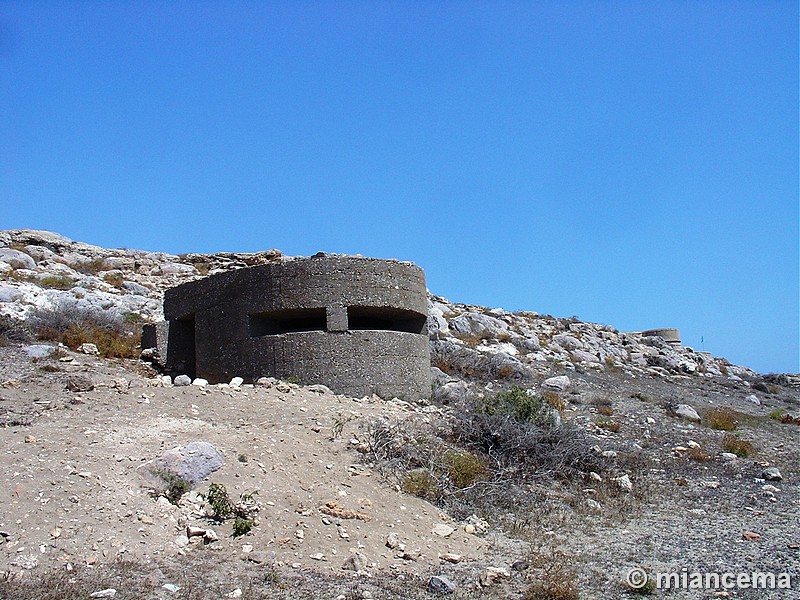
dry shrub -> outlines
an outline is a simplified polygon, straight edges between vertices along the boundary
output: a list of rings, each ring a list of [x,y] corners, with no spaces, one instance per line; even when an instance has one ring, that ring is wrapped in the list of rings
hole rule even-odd
[[[552,407],[560,412],[562,412],[566,407],[566,402],[563,400],[558,392],[548,390],[541,393],[541,397]]]
[[[734,454],[742,458],[746,458],[754,454],[756,450],[752,443],[746,440],[742,440],[731,434],[727,434],[723,437],[722,446],[723,451]]]
[[[781,424],[787,424],[800,425],[800,417],[795,417],[789,414],[784,414],[780,419]]]
[[[568,422],[562,422],[558,412],[541,397],[528,394],[524,389],[514,386],[508,391],[491,398],[474,401],[472,406],[456,414],[453,427],[453,436],[456,442],[470,450],[488,457],[488,462],[494,465],[495,470],[504,470],[522,478],[572,477],[584,472],[604,470],[606,461],[591,449],[594,444],[589,439],[585,431]]]
[[[712,460],[713,457],[708,453],[698,447],[691,447],[686,453],[687,458],[700,462],[706,462]]]
[[[605,416],[609,417],[614,414],[613,408],[609,405],[602,405],[597,407],[597,412],[602,415]]]
[[[620,424],[610,419],[604,417],[600,417],[595,421],[595,425],[602,429],[616,433],[620,431]]]
[[[68,277],[50,275],[52,276],[47,276],[40,279],[36,279],[33,281],[42,287],[63,290],[67,290],[72,289],[75,285],[75,281]]]
[[[110,285],[117,288],[121,287],[124,281],[123,273],[112,271],[110,271],[103,274],[103,280]]]
[[[28,342],[31,338],[31,333],[25,323],[5,315],[0,315],[0,347],[8,345],[14,342]]]
[[[734,431],[738,426],[737,413],[731,409],[725,408],[715,408],[706,412],[701,419],[701,424],[707,427],[718,430],[727,431]]]
[[[532,566],[542,570],[541,575],[537,577],[535,582],[528,587],[523,596],[523,600],[579,600],[580,596],[577,574],[569,567],[570,559],[560,551],[553,551],[546,554],[541,553],[532,555],[530,561]]]
[[[41,309],[32,314],[30,320],[32,329],[37,339],[58,341],[75,350],[83,343],[95,343],[102,357],[135,358],[139,356],[140,336],[140,328],[130,321],[105,311],[80,308],[72,304],[62,304],[54,309]]]
[[[95,258],[90,260],[77,263],[73,268],[80,273],[92,275],[108,269],[107,268],[104,258]]]

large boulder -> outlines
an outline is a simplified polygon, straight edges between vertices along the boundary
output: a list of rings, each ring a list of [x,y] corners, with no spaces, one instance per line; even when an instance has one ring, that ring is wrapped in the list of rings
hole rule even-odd
[[[26,253],[10,248],[0,248],[0,261],[6,262],[14,268],[19,269],[26,269],[33,270],[36,266],[34,259]]]
[[[457,336],[463,338],[496,339],[501,336],[509,336],[509,328],[508,324],[501,320],[490,316],[478,313],[469,312],[450,320],[449,325],[450,330]]]
[[[201,441],[195,441],[181,448],[177,447],[167,451],[158,458],[148,461],[139,467],[137,471],[144,482],[146,486],[158,491],[166,491],[177,480],[185,482],[191,490],[207,476],[221,467],[224,462],[224,455],[210,443]]]

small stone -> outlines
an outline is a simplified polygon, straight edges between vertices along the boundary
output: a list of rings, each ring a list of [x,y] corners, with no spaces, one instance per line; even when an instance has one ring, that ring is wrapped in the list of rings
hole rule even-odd
[[[675,414],[679,416],[688,420],[699,422],[701,418],[695,409],[691,406],[687,404],[680,404],[675,407]]]
[[[208,386],[209,382],[205,379],[203,378],[195,378],[191,383],[191,385],[199,387],[204,387]]]
[[[762,471],[761,477],[766,481],[780,481],[783,479],[782,475],[777,467],[768,467]]]
[[[772,485],[768,484],[767,484],[763,486],[762,485],[762,490],[766,492],[776,493],[780,492],[780,489]]]
[[[511,566],[512,570],[519,572],[526,570],[530,568],[530,564],[523,560],[516,560]]]
[[[628,474],[625,474],[621,476],[613,479],[613,480],[622,491],[626,493],[631,493],[633,490],[633,485]]]
[[[750,531],[746,531],[748,532],[744,532],[742,536],[744,540],[751,541],[760,541],[762,537],[760,534]]]
[[[590,472],[589,475],[590,479],[597,482],[601,482],[602,478],[598,473],[594,472]]]
[[[179,375],[175,377],[173,382],[175,386],[187,386],[191,385],[192,381],[190,377],[186,375]]]
[[[232,591],[226,594],[225,595],[226,598],[235,599],[235,598],[239,598],[241,597],[243,593],[241,589],[242,588],[237,588]]]
[[[466,534],[475,535],[476,533],[476,529],[474,525],[469,523],[464,526],[464,530]]]
[[[233,377],[228,385],[232,388],[237,388],[241,387],[244,382],[244,379],[240,377]]]
[[[458,554],[448,552],[444,554],[439,555],[440,560],[451,563],[455,564],[459,563],[463,560],[463,556]]]
[[[756,405],[761,405],[760,399],[759,399],[756,395],[752,394],[746,397],[746,399]]]
[[[544,380],[541,387],[547,390],[563,392],[570,388],[571,382],[569,378],[564,375],[549,378]]]
[[[356,553],[346,559],[344,564],[342,567],[343,570],[347,570],[359,572],[366,571],[367,565],[367,559],[362,553]]]
[[[90,598],[111,598],[115,597],[117,591],[113,588],[110,588],[102,590],[90,594]]]
[[[501,579],[509,578],[510,574],[505,568],[489,567],[479,575],[479,582],[482,587],[489,587],[497,581]]]
[[[649,425],[653,425],[657,422],[656,421],[655,419],[651,417],[647,417],[646,422]]]
[[[602,505],[597,501],[593,499],[589,498],[585,500],[586,507],[590,510],[597,513],[602,512]]]
[[[686,446],[689,448],[696,449],[700,449],[700,444],[692,440],[691,440],[686,443]]]
[[[455,592],[456,586],[450,579],[443,575],[438,575],[430,578],[427,585],[427,589],[431,592],[441,594],[451,594]]]
[[[437,524],[433,529],[432,534],[442,537],[449,537],[455,530],[454,528],[446,524]]]
[[[203,528],[192,526],[187,526],[186,532],[186,536],[190,538],[196,536],[203,536],[206,534],[206,530]]]
[[[34,436],[30,435],[26,435],[24,438],[24,443],[32,443],[36,441],[36,439]]]
[[[325,557],[324,553],[315,553],[308,556],[313,560],[320,561],[322,561],[326,560]]]
[[[94,390],[94,382],[88,377],[83,375],[76,374],[68,376],[66,384],[66,389],[73,392],[86,392]]]
[[[391,532],[387,537],[385,544],[389,549],[395,549],[400,546],[400,542],[398,537],[396,533]]]
[[[95,344],[91,343],[84,343],[79,346],[77,350],[82,353],[87,355],[98,356],[100,353],[98,348]]]
[[[180,535],[175,538],[174,542],[177,546],[181,548],[185,547],[189,545],[189,538],[184,535]]]
[[[60,527],[56,526],[51,530],[50,535],[55,539],[59,538],[60,537],[62,533],[62,529]]]
[[[262,551],[253,551],[245,555],[247,561],[252,562],[256,564],[263,564],[268,561],[268,557],[266,552]]]
[[[181,587],[177,585],[171,583],[167,583],[160,586],[164,589],[170,592],[175,593],[181,589]]]
[[[724,452],[720,454],[721,458],[727,462],[731,462],[737,460],[738,456],[735,454],[727,452]]]
[[[204,543],[208,544],[219,540],[218,534],[212,529],[207,529],[203,537]]]

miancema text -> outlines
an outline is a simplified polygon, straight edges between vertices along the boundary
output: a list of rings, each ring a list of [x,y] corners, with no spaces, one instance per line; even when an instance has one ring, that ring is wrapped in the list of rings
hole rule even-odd
[[[662,589],[791,589],[792,585],[791,577],[789,573],[754,572],[748,573],[716,573],[690,572],[684,569],[681,573],[656,573],[656,588]]]

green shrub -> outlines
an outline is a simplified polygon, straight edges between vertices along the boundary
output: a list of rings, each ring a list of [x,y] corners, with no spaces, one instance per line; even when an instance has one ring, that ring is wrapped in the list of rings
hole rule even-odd
[[[466,451],[457,451],[449,450],[444,453],[443,460],[448,475],[455,486],[462,489],[471,485],[485,474],[487,469],[484,461],[474,454]]]
[[[234,505],[228,494],[224,485],[215,483],[211,483],[208,492],[205,496],[205,500],[209,503],[213,511],[215,520],[223,521],[233,515],[234,511]]]
[[[41,287],[62,290],[67,290],[72,289],[75,285],[75,281],[70,278],[62,276],[54,276],[50,275],[39,279],[35,279],[34,282],[39,284]]]
[[[784,414],[786,414],[784,410],[779,408],[775,408],[777,409],[772,410],[768,415],[769,418],[773,420],[779,421],[783,418]]]
[[[484,400],[481,411],[488,415],[508,415],[519,421],[536,423],[552,419],[554,410],[544,397],[531,394],[524,388],[514,385],[508,390],[497,394]]]
[[[408,472],[403,475],[401,481],[401,488],[405,492],[433,502],[437,501],[441,498],[442,491],[436,478],[429,470],[420,468]]]
[[[244,518],[237,516],[234,521],[232,526],[233,532],[233,537],[237,537],[245,535],[250,532],[255,523],[253,519]]]
[[[191,487],[188,482],[175,473],[167,469],[158,468],[160,469],[151,469],[150,473],[165,483],[165,489],[156,493],[156,495],[165,497],[172,504],[177,505],[184,494],[190,491]]]

